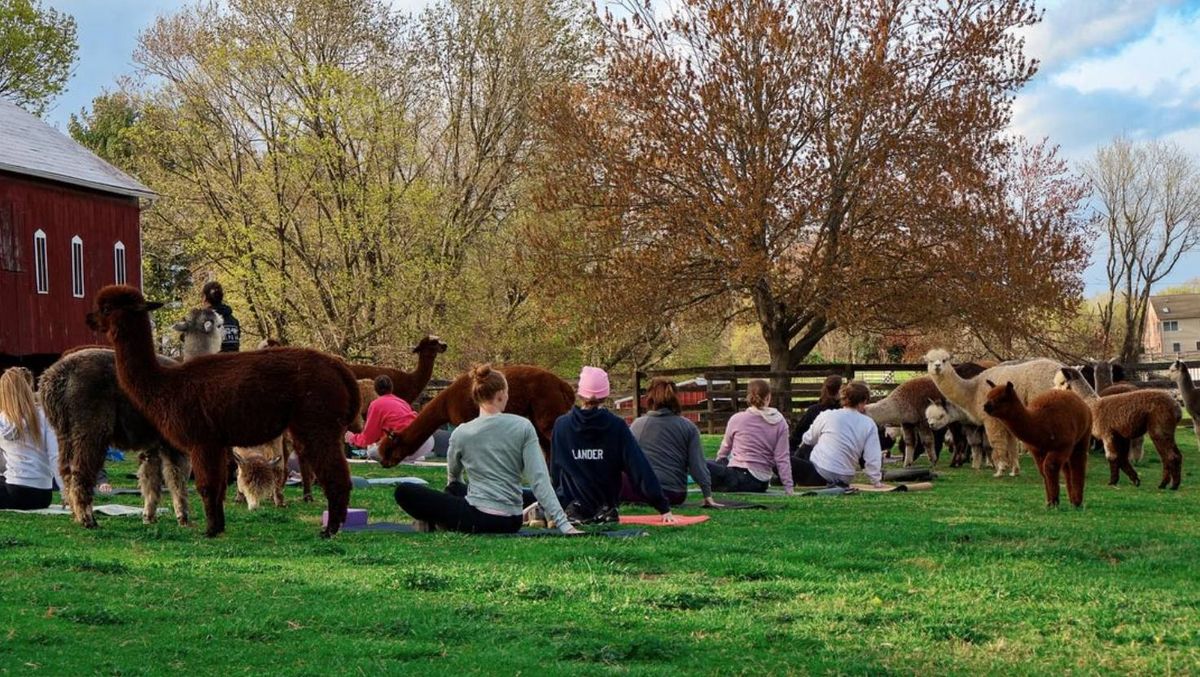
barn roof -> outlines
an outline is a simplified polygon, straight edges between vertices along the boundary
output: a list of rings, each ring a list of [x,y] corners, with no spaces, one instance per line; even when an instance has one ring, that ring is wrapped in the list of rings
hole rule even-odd
[[[135,179],[109,164],[70,138],[14,104],[0,97],[0,170],[59,182],[114,194],[142,198],[154,197],[155,193]]]
[[[1159,320],[1184,319],[1200,318],[1200,294],[1177,294],[1173,295],[1150,296],[1150,301]]]

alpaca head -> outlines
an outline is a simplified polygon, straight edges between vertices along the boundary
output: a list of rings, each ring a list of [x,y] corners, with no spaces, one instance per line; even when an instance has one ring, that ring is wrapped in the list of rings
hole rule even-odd
[[[437,336],[433,335],[425,336],[412,350],[412,353],[432,357],[445,352],[449,346]]]
[[[951,368],[951,357],[950,353],[943,349],[932,349],[924,356],[924,360],[927,364],[928,372],[932,375],[939,375]]]
[[[280,341],[270,338],[266,338],[261,340],[257,346],[257,349],[260,350],[276,347],[282,347],[283,345]]]
[[[988,379],[987,384],[991,389],[988,394],[983,408],[986,414],[999,418],[1005,418],[1015,410],[1023,406],[1015,390],[1014,384],[1010,381],[1000,387]]]
[[[184,345],[185,354],[212,354],[218,352],[223,335],[222,330],[224,321],[220,314],[211,309],[195,308],[188,312],[184,319],[171,326],[173,330],[180,332],[180,339]]]
[[[110,285],[102,288],[97,294],[93,311],[87,314],[86,318],[88,326],[95,331],[111,333],[112,329],[129,320],[144,317],[151,311],[161,308],[163,304],[158,302],[147,302],[140,291],[134,287],[126,285]]]
[[[1181,359],[1176,358],[1169,369],[1169,377],[1173,380],[1178,381],[1181,375],[1187,372],[1188,367]]]
[[[1070,367],[1062,367],[1056,373],[1054,379],[1054,386],[1056,389],[1069,391],[1083,397],[1094,394],[1094,389],[1088,384],[1080,370]]]
[[[949,425],[952,421],[949,412],[949,406],[944,398],[930,398],[929,403],[925,410],[925,416],[930,427],[935,430],[939,430]]]
[[[380,438],[378,445],[379,462],[381,466],[386,468],[395,466],[403,459],[412,453],[415,449],[410,450],[406,452],[400,448],[405,444],[399,433],[391,430],[385,430],[383,437]]]
[[[233,449],[233,455],[238,467],[237,485],[240,492],[246,497],[248,510],[255,510],[260,502],[272,499],[279,484],[279,474],[284,471],[282,448],[282,438],[278,438],[274,441],[253,447],[237,447]]]

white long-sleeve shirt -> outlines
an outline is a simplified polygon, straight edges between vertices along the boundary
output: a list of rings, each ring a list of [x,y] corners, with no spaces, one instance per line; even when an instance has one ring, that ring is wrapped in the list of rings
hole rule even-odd
[[[803,443],[814,447],[809,460],[819,469],[848,481],[858,472],[860,457],[865,463],[864,472],[873,484],[882,480],[881,466],[882,455],[876,423],[869,417],[853,409],[843,408],[822,412],[803,436]]]
[[[63,485],[58,469],[58,446],[55,433],[39,407],[37,414],[42,436],[42,445],[35,445],[21,435],[16,425],[7,418],[4,414],[0,413],[0,451],[3,455],[5,463],[4,477],[7,484],[39,489],[51,489],[55,481],[61,489]]]

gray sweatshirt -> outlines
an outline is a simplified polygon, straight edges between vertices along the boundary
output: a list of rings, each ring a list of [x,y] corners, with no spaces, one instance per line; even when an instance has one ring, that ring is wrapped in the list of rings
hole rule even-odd
[[[542,451],[533,424],[524,417],[506,413],[490,415],[481,413],[479,417],[456,428],[450,436],[447,469],[449,482],[460,481],[465,469],[469,477],[466,501],[473,507],[492,514],[519,515],[523,512],[521,475],[527,479],[535,496],[548,518],[554,520],[561,531],[566,531],[570,525],[552,487]]]
[[[656,410],[636,419],[631,425],[631,431],[652,467],[664,491],[683,493],[687,491],[687,476],[689,472],[700,487],[704,497],[711,497],[711,480],[703,453],[698,429],[691,421],[676,414],[669,409]]]

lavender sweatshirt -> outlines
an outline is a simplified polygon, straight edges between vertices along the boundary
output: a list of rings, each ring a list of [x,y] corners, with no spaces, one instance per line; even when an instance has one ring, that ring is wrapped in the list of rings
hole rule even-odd
[[[748,469],[757,479],[769,479],[773,472],[777,472],[785,489],[790,492],[793,488],[789,444],[789,427],[783,416],[773,408],[760,409],[750,408],[733,416],[727,425],[725,435],[717,455],[718,460],[731,455],[729,466]]]

